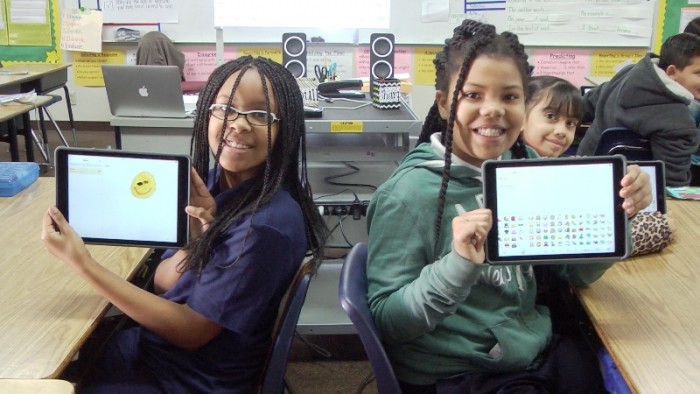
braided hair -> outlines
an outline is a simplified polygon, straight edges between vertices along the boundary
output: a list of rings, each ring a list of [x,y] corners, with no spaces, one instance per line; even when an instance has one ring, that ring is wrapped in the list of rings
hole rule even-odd
[[[328,230],[313,201],[307,173],[305,128],[302,96],[296,80],[283,66],[263,57],[244,56],[221,65],[213,71],[199,96],[190,151],[195,172],[208,184],[210,163],[210,149],[208,135],[210,115],[209,106],[214,103],[221,88],[232,74],[239,72],[228,97],[231,101],[244,73],[249,72],[257,73],[260,77],[265,101],[265,109],[270,113],[270,93],[276,98],[278,107],[279,129],[276,141],[272,144],[272,124],[267,124],[267,155],[262,174],[255,177],[247,191],[236,195],[217,209],[217,215],[207,230],[198,238],[191,241],[184,249],[189,251],[180,268],[184,270],[195,269],[200,274],[208,262],[211,249],[224,240],[228,228],[247,214],[251,217],[239,256],[229,267],[240,259],[245,243],[252,228],[252,217],[258,208],[270,200],[283,185],[301,208],[305,221],[305,229],[310,251],[313,256],[313,269],[317,268],[323,256],[323,248],[328,235]],[[226,122],[224,122],[216,151],[212,152],[218,164],[223,149]],[[220,168],[216,165],[212,175],[216,180]]]
[[[426,118],[417,144],[429,141],[431,135],[437,132],[442,132],[441,141],[445,148],[445,161],[438,201],[438,207],[434,227],[435,234],[434,255],[438,255],[438,243],[443,215],[447,189],[449,183],[452,153],[453,131],[457,105],[464,82],[476,58],[482,55],[497,58],[508,58],[513,60],[521,75],[523,86],[527,86],[527,82],[531,71],[523,45],[518,40],[517,35],[509,32],[497,33],[494,26],[469,19],[465,19],[462,23],[454,29],[452,37],[445,40],[445,44],[442,51],[437,54],[434,63],[436,70],[436,89],[448,94],[450,87],[454,91],[447,121],[443,120],[439,114],[437,101],[433,104]],[[526,147],[519,136],[512,148],[513,157],[527,157]],[[449,86],[451,76],[458,71],[458,77],[454,87]]]

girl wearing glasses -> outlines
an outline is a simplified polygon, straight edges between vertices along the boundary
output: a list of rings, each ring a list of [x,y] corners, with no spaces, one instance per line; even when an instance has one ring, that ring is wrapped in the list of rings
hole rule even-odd
[[[306,177],[305,132],[302,97],[295,79],[284,67],[267,59],[246,56],[222,65],[213,72],[199,97],[191,147],[193,162],[191,205],[185,210],[192,218],[191,241],[185,248],[167,254],[156,270],[154,285],[158,296],[120,279],[93,260],[79,237],[55,207],[50,208],[44,218],[42,240],[49,251],[66,262],[111,302],[138,324],[118,332],[106,343],[104,351],[78,387],[78,392],[137,392],[141,393],[212,392],[251,393],[256,389],[271,342],[271,335],[281,300],[307,252],[313,255],[312,270],[320,261],[327,230],[314,205]],[[210,166],[210,154],[215,158],[215,165]]]

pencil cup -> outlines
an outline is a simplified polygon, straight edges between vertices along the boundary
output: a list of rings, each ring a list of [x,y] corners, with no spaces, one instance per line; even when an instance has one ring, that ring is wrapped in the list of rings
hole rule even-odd
[[[373,107],[384,110],[391,109],[400,109],[400,79],[386,78],[388,79],[376,80],[372,88],[372,92],[371,92]]]
[[[297,80],[299,86],[302,94],[304,106],[311,107],[318,107],[318,90],[317,92],[318,83],[314,78],[302,77],[298,77]]]

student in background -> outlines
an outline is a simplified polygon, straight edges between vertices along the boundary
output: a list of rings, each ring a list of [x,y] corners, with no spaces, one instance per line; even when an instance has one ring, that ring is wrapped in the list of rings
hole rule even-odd
[[[480,166],[487,159],[533,157],[538,156],[518,140],[525,112],[525,88],[529,76],[527,56],[516,35],[506,32],[497,35],[494,26],[466,19],[446,41],[444,48],[436,57],[436,100],[427,117],[419,140],[423,142],[409,153],[392,175],[374,194],[369,206],[368,294],[370,307],[404,393],[474,393],[508,391],[588,393],[602,391],[601,377],[595,357],[580,350],[571,340],[552,335],[550,318],[546,307],[535,305],[536,286],[531,266],[484,266],[484,240],[492,225],[492,211],[480,207],[478,196],[482,191]],[[622,180],[623,207],[632,215],[651,201],[648,177],[635,165]],[[561,273],[577,285],[589,283],[599,278],[610,265],[606,264],[561,266]],[[461,204],[467,213],[458,214],[455,204]]]
[[[48,251],[64,261],[113,304],[136,322],[138,326],[118,332],[106,345],[104,352],[79,388],[79,392],[198,393],[224,392],[254,393],[271,343],[271,334],[281,300],[307,252],[312,253],[316,265],[320,262],[327,229],[313,203],[306,174],[305,151],[305,132],[302,97],[297,82],[284,67],[267,59],[246,56],[227,63],[214,70],[199,98],[192,142],[193,165],[191,205],[185,209],[192,219],[192,238],[188,245],[160,263],[155,284],[164,293],[158,296],[117,277],[93,260],[82,241],[54,206],[49,209],[43,220],[42,239]],[[210,171],[210,153],[216,160]]]
[[[681,186],[689,184],[691,156],[698,148],[697,128],[688,110],[689,103],[695,98],[700,98],[700,37],[692,34],[681,33],[668,38],[663,44],[659,56],[649,53],[636,64],[627,67],[617,73],[611,80],[588,92],[585,96],[586,101],[584,121],[592,119],[591,125],[588,129],[578,148],[577,155],[592,155],[603,131],[612,127],[624,127],[650,140],[653,158],[665,162],[667,186]]]
[[[693,186],[700,186],[700,151],[696,151],[691,157],[691,180],[690,184]],[[700,136],[700,100],[694,99],[689,103],[689,108],[696,125],[699,129],[698,132]],[[700,36],[700,17],[696,17],[688,23],[684,29],[684,32]]]
[[[136,57],[137,65],[173,65],[178,67],[180,71],[182,81],[185,80],[184,72],[185,56],[166,35],[158,31],[150,31],[143,36],[140,40],[137,48]]]
[[[542,157],[559,157],[570,147],[573,141],[576,129],[583,116],[584,103],[579,89],[568,81],[554,76],[538,76],[532,78],[526,88],[526,106],[524,127],[522,136],[525,143],[532,148]],[[633,245],[632,255],[644,254],[662,250],[671,242],[674,228],[670,215],[659,212],[640,212],[630,220]]]

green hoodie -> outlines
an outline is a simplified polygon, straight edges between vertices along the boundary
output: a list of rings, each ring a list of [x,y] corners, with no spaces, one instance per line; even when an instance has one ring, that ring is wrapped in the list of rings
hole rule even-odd
[[[547,307],[535,305],[536,287],[532,266],[493,266],[472,263],[452,251],[451,221],[457,214],[454,204],[459,203],[468,211],[478,208],[482,187],[480,168],[469,165],[453,155],[450,180],[445,202],[439,242],[439,256],[434,256],[434,224],[444,162],[443,155],[444,149],[434,137],[432,144],[422,144],[409,153],[389,179],[375,192],[368,211],[369,246],[368,269],[368,292],[370,308],[399,380],[416,385],[434,384],[437,380],[473,371],[509,371],[526,369],[551,340],[551,321]],[[611,264],[554,265],[550,267],[576,285],[584,285],[598,279]],[[511,159],[511,152],[503,153],[502,159]],[[529,156],[536,157],[535,152],[529,149]]]

